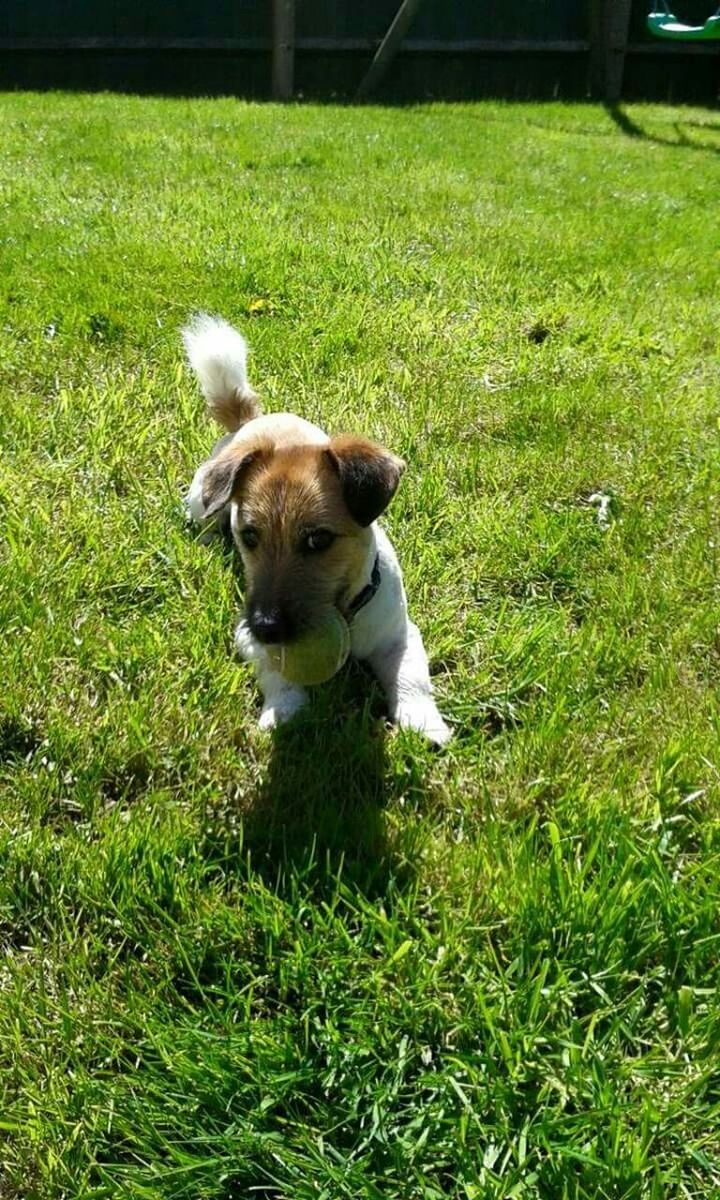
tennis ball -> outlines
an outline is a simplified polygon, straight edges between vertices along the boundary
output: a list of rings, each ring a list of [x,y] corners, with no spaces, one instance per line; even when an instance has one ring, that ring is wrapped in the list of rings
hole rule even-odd
[[[288,644],[273,645],[267,646],[267,653],[273,664],[289,683],[309,686],[322,684],[332,677],[346,662],[350,649],[350,633],[348,625],[338,611],[332,609],[321,624],[309,631],[300,638]]]

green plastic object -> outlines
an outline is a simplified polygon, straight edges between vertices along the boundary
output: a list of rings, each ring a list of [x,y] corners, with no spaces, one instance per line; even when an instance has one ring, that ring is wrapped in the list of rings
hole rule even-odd
[[[647,28],[653,36],[671,40],[691,40],[695,41],[706,40],[720,40],[720,10],[713,15],[701,26],[690,26],[682,23],[667,9],[661,12],[656,10],[649,14],[647,20]]]

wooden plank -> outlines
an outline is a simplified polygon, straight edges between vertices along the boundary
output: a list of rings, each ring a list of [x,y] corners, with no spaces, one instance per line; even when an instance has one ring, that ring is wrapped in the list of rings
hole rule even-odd
[[[239,38],[193,37],[185,38],[141,37],[0,37],[0,51],[150,51],[267,52],[272,49],[271,39],[257,37]],[[539,41],[476,39],[465,41],[421,39],[407,39],[402,46],[402,54],[545,54],[565,54],[588,53],[591,43],[583,40]],[[625,49],[626,54],[667,57],[718,55],[718,46],[712,43],[692,42],[658,42],[629,42]],[[308,37],[295,39],[295,50],[299,52],[371,52],[377,47],[377,40],[366,38],[343,38]]]
[[[272,49],[272,39],[259,37],[235,38],[200,37],[0,37],[0,50],[102,50],[153,51],[157,50],[200,51],[268,51]],[[402,53],[474,54],[551,53],[581,53],[589,51],[590,43],[584,40],[549,40],[545,41],[476,39],[464,40],[406,39],[402,45]],[[304,37],[295,39],[295,50],[306,52],[374,52],[377,48],[377,39],[363,38]],[[671,43],[662,43],[657,47],[663,51],[684,48]],[[653,51],[653,45],[639,44],[635,48]]]
[[[357,90],[356,99],[363,99],[372,94],[386,74],[400,47],[402,41],[413,20],[422,0],[402,0],[394,19],[376,52],[370,67]]]
[[[0,51],[61,51],[66,50],[93,51],[266,51],[271,49],[271,41],[267,38],[206,38],[202,37],[184,38],[154,37],[36,37],[6,38],[0,37]]]
[[[657,41],[653,43],[639,42],[629,42],[626,48],[626,54],[667,57],[684,57],[688,55],[718,55],[718,45],[711,42],[663,42]]]
[[[579,53],[589,51],[590,43],[586,40],[540,40],[534,41],[518,39],[407,39],[402,42],[400,53],[478,54],[497,53],[505,54],[520,53]],[[364,38],[301,38],[296,43],[298,50],[352,50],[365,51],[374,50],[378,44],[375,40]]]
[[[588,40],[564,40],[484,39],[451,40],[431,39],[406,39],[402,45],[402,52],[419,53],[477,54],[498,53],[504,54],[523,53],[579,53],[588,51],[590,44]]]
[[[273,0],[272,88],[273,99],[284,101],[292,98],[294,82],[295,7],[295,0]]]

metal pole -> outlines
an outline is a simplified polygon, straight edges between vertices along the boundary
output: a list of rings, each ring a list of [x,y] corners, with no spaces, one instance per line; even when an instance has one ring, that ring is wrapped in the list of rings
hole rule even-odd
[[[385,75],[398,50],[403,39],[412,22],[422,0],[403,0],[376,53],[370,68],[360,84],[356,94],[356,99],[363,99],[369,96],[377,87]]]

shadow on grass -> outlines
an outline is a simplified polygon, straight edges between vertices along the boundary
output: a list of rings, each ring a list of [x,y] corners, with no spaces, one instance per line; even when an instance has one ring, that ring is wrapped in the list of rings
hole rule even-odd
[[[633,120],[621,105],[617,103],[607,103],[605,107],[606,112],[617,127],[627,136],[631,138],[650,142],[654,144],[705,152],[720,154],[720,143],[694,140],[688,137],[683,128],[685,124],[695,128],[717,132],[719,127],[715,124],[705,125],[701,123],[689,121],[685,122],[676,121],[674,125],[677,139],[662,137],[649,133]]]
[[[391,878],[407,875],[407,866],[400,866],[388,840],[385,811],[392,785],[379,690],[366,669],[353,662],[344,672],[329,684],[313,692],[310,706],[288,725],[275,730],[266,772],[258,787],[255,801],[244,817],[244,840],[257,870],[277,876],[279,870],[290,866],[296,876],[311,873],[317,882],[324,878],[329,884],[341,870],[343,878],[369,892],[383,891]]]

